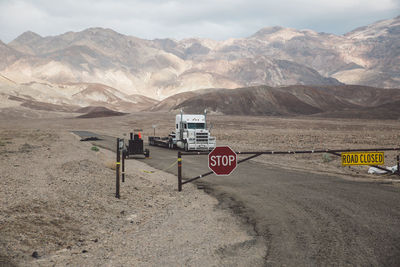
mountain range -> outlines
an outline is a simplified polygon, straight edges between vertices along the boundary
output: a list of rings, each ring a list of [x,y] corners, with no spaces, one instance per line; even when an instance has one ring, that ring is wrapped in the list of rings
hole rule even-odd
[[[294,85],[292,86],[277,87],[261,86],[239,88],[234,90],[226,89],[216,89],[200,90],[181,93],[167,98],[147,110],[155,112],[179,112],[182,108],[185,112],[194,113],[202,113],[206,108],[210,113],[236,115],[249,115],[290,116],[303,115],[307,116],[314,115],[322,117],[354,118],[377,119],[400,119],[400,89],[386,89],[355,85],[317,86]]]
[[[260,88],[277,88],[267,90],[272,97],[285,99],[295,92],[284,92],[294,85],[309,85],[324,88],[339,88],[345,84],[350,84],[386,88],[400,88],[400,16],[395,18],[381,21],[354,30],[344,35],[338,35],[279,27],[264,28],[249,37],[222,41],[194,38],[180,40],[164,39],[147,40],[121,34],[109,29],[91,28],[78,32],[68,32],[60,35],[43,37],[33,32],[26,32],[7,44],[0,41],[0,99],[12,105],[19,101],[27,106],[44,106],[48,104],[53,108],[64,110],[68,106],[70,110],[85,106],[102,106],[120,111],[156,110],[158,105],[166,105],[165,99],[176,104],[180,103],[181,93],[197,98],[206,96],[203,89],[212,88],[234,89],[239,88],[253,88],[257,93]],[[283,110],[277,111],[265,109],[261,114],[286,114]],[[314,106],[308,108],[311,113],[321,108]],[[209,94],[220,94],[222,90],[213,90]],[[342,108],[349,108],[346,103]],[[305,105],[301,109],[308,110]]]

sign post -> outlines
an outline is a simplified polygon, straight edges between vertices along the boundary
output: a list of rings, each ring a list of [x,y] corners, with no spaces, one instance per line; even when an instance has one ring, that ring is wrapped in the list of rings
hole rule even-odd
[[[117,143],[116,160],[116,193],[115,197],[119,199],[120,197],[120,140],[121,139],[117,138]]]
[[[237,166],[237,154],[228,146],[220,146],[222,147],[217,147],[212,150],[208,155],[208,165],[210,169],[211,170],[217,175],[230,175]]]
[[[182,191],[182,162],[181,151],[178,151],[178,161],[177,159],[178,163],[178,190],[179,192]]]
[[[122,155],[121,155],[122,157],[121,172],[122,181],[124,184],[125,180],[125,163],[126,151],[124,148],[122,151]]]

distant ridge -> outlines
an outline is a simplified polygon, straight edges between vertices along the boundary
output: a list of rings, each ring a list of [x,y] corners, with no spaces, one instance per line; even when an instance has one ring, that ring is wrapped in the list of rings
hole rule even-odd
[[[141,95],[155,99],[162,100],[175,94],[207,88],[225,88],[230,89],[264,85],[275,87],[295,85],[331,85],[350,84],[370,86],[382,88],[400,88],[400,29],[400,18],[396,17],[360,27],[344,35],[336,35],[276,26],[263,28],[249,37],[219,41],[197,38],[191,38],[178,41],[167,39],[146,40],[121,34],[111,29],[97,28],[89,28],[79,32],[67,32],[61,35],[42,37],[32,32],[25,32],[8,44],[0,43],[0,73],[18,83],[25,83],[34,81],[55,84],[82,83],[101,84],[115,89],[126,95]]]
[[[334,117],[352,117],[356,118],[357,114],[364,118],[395,119],[400,118],[399,107],[396,106],[400,103],[400,89],[384,89],[371,87],[346,85],[332,86],[309,86],[297,85],[299,86],[277,87],[262,86],[241,88],[233,90],[227,89],[222,89],[196,92],[184,93],[165,99],[149,110],[162,112],[169,111],[175,112],[182,109],[186,112],[193,113],[201,112],[206,109],[213,113],[229,115],[247,115],[292,116],[307,115]]]
[[[33,109],[52,111],[71,112],[80,108],[90,106],[99,106],[114,110],[121,112],[133,112],[146,109],[158,103],[158,101],[141,95],[127,95],[114,88],[102,84],[94,83],[74,83],[56,84],[45,82],[37,82],[35,81],[19,84],[5,76],[0,74],[0,97],[7,100],[0,104],[0,108],[3,106],[21,106]]]
[[[103,117],[122,116],[128,114],[126,113],[125,113],[114,111],[104,107],[87,107],[79,109],[75,112],[79,113],[83,113],[86,112],[88,113],[78,116],[76,117],[78,118],[96,118]]]
[[[399,99],[400,77],[400,16],[361,27],[341,36],[277,26],[263,28],[247,38],[231,39],[220,41],[197,38],[191,38],[178,41],[170,39],[146,40],[121,34],[111,29],[91,28],[78,32],[68,32],[54,36],[43,36],[27,31],[8,44],[0,42],[0,109],[40,110],[59,112],[72,112],[80,108],[90,106],[100,106],[109,110],[97,111],[98,115],[145,111],[175,112],[181,108],[195,112],[201,112],[206,108],[213,112],[221,114],[297,116],[362,116],[366,118],[395,118]]]

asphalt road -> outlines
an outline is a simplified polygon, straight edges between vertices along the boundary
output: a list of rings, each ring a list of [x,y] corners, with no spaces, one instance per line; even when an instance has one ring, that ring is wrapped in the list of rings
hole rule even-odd
[[[229,208],[252,225],[258,234],[263,237],[267,245],[265,260],[267,265],[306,266],[346,265],[369,266],[400,266],[400,188],[390,185],[367,181],[363,182],[351,181],[333,176],[291,171],[269,167],[259,163],[249,161],[239,165],[231,176],[219,177],[213,175],[200,179],[199,183],[206,191],[219,199],[223,208]],[[177,151],[149,146],[151,159],[140,159],[153,167],[164,170],[177,160]],[[183,176],[188,179],[208,171],[206,156],[183,156]],[[106,148],[115,149],[115,138],[105,137],[96,144]],[[177,174],[176,165],[166,171]]]

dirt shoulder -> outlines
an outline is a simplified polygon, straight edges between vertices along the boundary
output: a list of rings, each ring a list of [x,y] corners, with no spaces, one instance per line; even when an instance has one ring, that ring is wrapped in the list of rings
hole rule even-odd
[[[69,264],[73,266],[116,265],[132,266],[175,265],[227,266],[244,265],[253,266],[262,265],[266,249],[262,240],[256,236],[251,227],[241,224],[230,212],[218,208],[218,201],[192,185],[188,185],[183,192],[176,192],[176,176],[155,170],[143,163],[133,160],[128,161],[126,180],[121,187],[121,200],[115,199],[115,171],[110,168],[114,161],[114,154],[106,150],[92,151],[89,143],[79,142],[75,136],[66,131],[46,130],[30,130],[21,131],[0,130],[0,264],[27,266],[63,266]],[[38,257],[32,257],[35,251]]]

